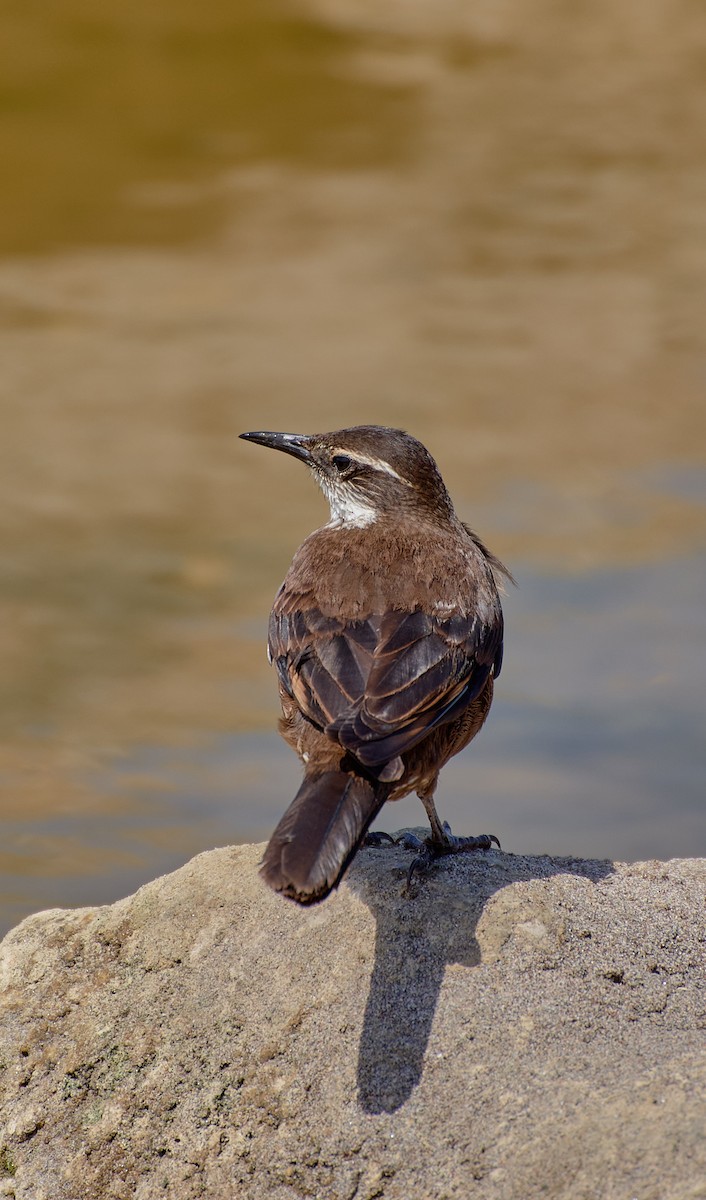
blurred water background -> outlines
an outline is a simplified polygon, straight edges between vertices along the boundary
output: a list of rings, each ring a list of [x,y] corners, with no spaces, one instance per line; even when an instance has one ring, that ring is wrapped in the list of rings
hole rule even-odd
[[[44,906],[107,902],[212,845],[265,838],[297,787],[298,762],[276,736],[277,692],[264,652],[267,611],[294,549],[327,510],[300,464],[236,440],[241,429],[323,430],[366,421],[406,427],[435,454],[461,513],[514,570],[520,587],[507,597],[507,658],[490,721],[475,745],[446,769],[437,799],[458,832],[495,832],[508,850],[636,859],[706,853],[706,89],[706,11],[699,0],[599,0],[587,7],[551,1],[237,0],[105,0],[6,0],[0,49],[0,416],[0,605],[0,926]],[[422,821],[414,798],[384,810],[383,828]]]

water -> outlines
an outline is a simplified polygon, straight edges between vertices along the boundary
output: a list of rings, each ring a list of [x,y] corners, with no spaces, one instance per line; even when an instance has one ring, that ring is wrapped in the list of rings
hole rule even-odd
[[[460,510],[513,569],[521,586],[507,598],[508,652],[491,719],[475,745],[445,770],[438,806],[460,831],[498,833],[507,849],[633,858],[706,853],[705,740],[706,344],[706,100],[700,78],[706,19],[695,3],[674,23],[666,2],[639,11],[627,0],[578,13],[550,3],[519,9],[378,6],[366,19],[357,5],[150,5],[90,6],[66,0],[47,14],[35,4],[16,5],[2,38],[0,320],[3,468],[0,474],[0,726],[0,925],[45,905],[105,902],[215,844],[265,837],[296,787],[298,765],[275,735],[276,689],[262,650],[268,608],[294,548],[326,513],[299,464],[237,441],[239,430],[262,427],[309,431],[369,420],[408,427],[435,453]],[[385,811],[386,828],[421,819],[413,798]]]

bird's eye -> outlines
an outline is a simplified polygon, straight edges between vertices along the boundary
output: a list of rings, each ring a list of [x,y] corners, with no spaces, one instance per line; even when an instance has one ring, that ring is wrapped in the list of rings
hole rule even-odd
[[[335,454],[332,459],[332,463],[340,474],[344,474],[352,465],[352,461],[349,456],[342,454]]]

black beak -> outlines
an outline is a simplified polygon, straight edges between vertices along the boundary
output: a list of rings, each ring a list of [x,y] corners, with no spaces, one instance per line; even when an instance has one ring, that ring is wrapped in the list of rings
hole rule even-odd
[[[261,431],[263,432],[247,432],[239,435],[242,439],[285,452],[307,463],[311,462],[311,453],[309,449],[310,438],[305,435],[299,435],[288,433]]]

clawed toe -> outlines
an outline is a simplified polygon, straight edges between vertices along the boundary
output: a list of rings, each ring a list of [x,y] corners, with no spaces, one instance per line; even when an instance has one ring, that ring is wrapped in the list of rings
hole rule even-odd
[[[382,831],[370,831],[365,835],[364,846],[378,848],[389,845],[396,845],[395,840],[389,833]]]
[[[462,853],[477,850],[488,851],[494,845],[501,850],[501,845],[498,838],[494,835],[483,834],[475,837],[470,836],[466,837],[451,835],[448,843],[443,843],[437,852],[441,855],[452,853]]]
[[[412,882],[415,875],[420,875],[427,871],[438,856],[433,851],[431,843],[428,842],[423,844],[422,850],[412,861],[408,869],[405,886],[403,890],[403,895],[407,896],[411,896],[412,892]]]
[[[474,850],[481,850],[486,851],[492,848],[493,844],[501,849],[500,840],[494,835],[483,834],[476,836],[458,836],[454,835],[448,822],[444,822],[442,828],[442,837],[435,837],[433,831],[431,837],[427,841],[433,848],[437,857],[456,853],[470,852]]]
[[[410,830],[404,830],[394,836],[382,831],[367,832],[364,843],[367,846],[377,848],[385,846],[400,846],[411,850],[420,851],[424,845],[424,841]]]

